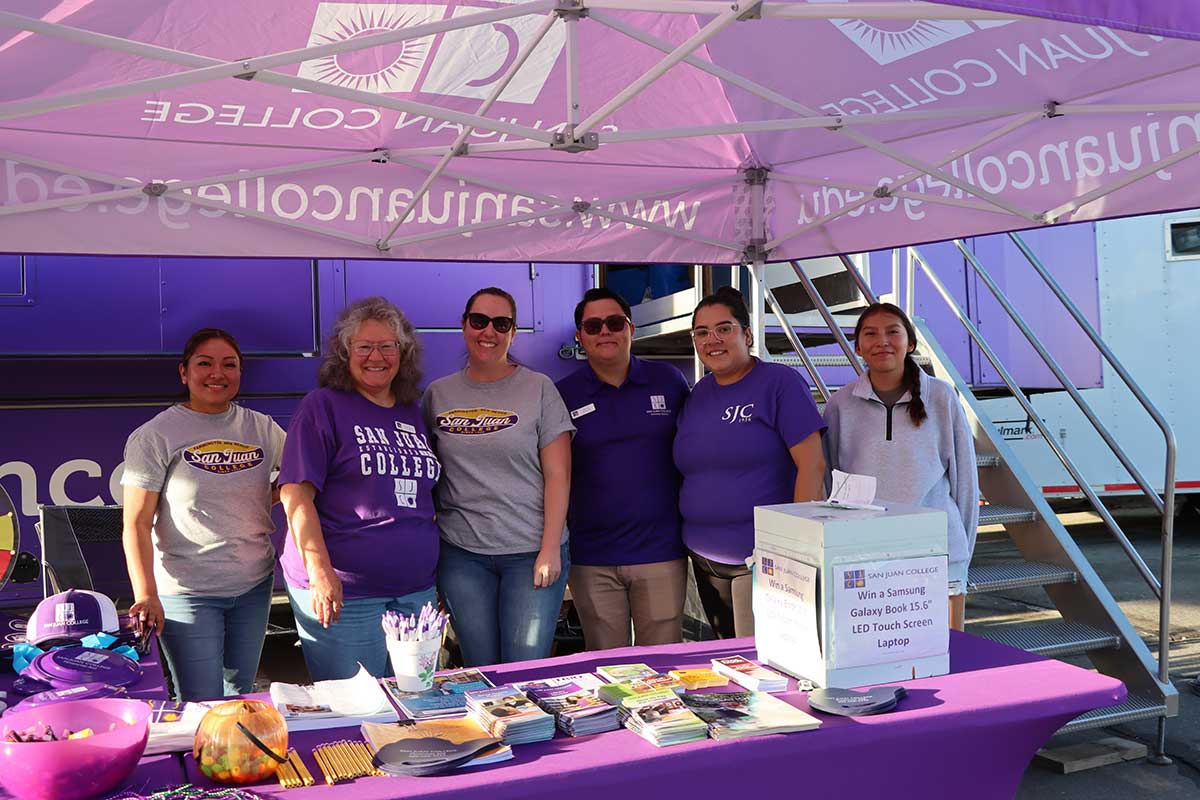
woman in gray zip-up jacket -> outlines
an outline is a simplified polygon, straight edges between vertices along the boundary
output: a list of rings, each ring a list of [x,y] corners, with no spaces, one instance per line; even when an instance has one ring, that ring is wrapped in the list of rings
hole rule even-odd
[[[978,480],[972,433],[953,385],[922,372],[911,355],[916,345],[916,333],[910,321],[898,307],[888,303],[875,303],[860,316],[855,332],[856,350],[865,360],[868,371],[836,393],[825,409],[827,462],[831,469],[877,477],[877,498],[936,509],[947,512],[951,626],[962,630],[967,570],[975,543],[978,518]]]

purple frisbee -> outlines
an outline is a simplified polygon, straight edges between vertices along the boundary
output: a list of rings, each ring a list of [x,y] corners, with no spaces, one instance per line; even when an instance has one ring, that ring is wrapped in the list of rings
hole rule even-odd
[[[26,698],[13,707],[13,711],[22,711],[31,708],[72,700],[93,699],[113,697],[127,697],[126,688],[108,684],[91,682],[60,689],[53,689],[35,694]]]
[[[49,651],[35,657],[22,674],[40,680],[49,682],[54,688],[61,689],[88,683],[100,683],[119,687],[131,685],[140,680],[142,671],[138,663],[123,655],[109,650],[81,647],[68,647]]]

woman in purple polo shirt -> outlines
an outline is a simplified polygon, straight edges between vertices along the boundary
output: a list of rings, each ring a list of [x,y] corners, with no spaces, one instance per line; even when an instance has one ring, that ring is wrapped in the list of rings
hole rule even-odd
[[[739,291],[725,286],[699,303],[692,317],[692,336],[696,352],[710,373],[697,383],[680,414],[673,452],[675,463],[683,477],[680,499],[683,538],[693,565],[699,596],[709,622],[719,639],[754,635],[751,601],[751,574],[744,562],[754,549],[753,507],[822,498],[825,466],[820,435],[825,426],[811,396],[808,384],[793,368],[761,361],[749,354],[754,337],[744,299]]]
[[[313,680],[353,677],[360,661],[373,676],[382,676],[387,668],[387,653],[379,619],[387,609],[408,615],[437,600],[434,587],[439,548],[432,493],[442,468],[432,450],[419,408],[420,346],[412,326],[395,305],[381,297],[369,297],[348,307],[338,319],[318,375],[319,388],[306,396],[293,416],[283,454],[279,481],[290,532],[281,561],[306,663]]]

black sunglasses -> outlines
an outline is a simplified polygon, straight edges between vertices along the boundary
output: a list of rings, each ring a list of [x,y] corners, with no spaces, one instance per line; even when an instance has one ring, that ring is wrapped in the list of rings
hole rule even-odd
[[[600,333],[603,327],[607,327],[610,332],[615,333],[621,332],[629,322],[628,318],[623,315],[611,315],[604,318],[595,317],[582,320],[580,328],[590,335],[596,335]]]
[[[466,320],[470,327],[475,330],[484,330],[490,323],[496,332],[502,334],[509,332],[514,326],[514,321],[512,317],[502,316],[490,317],[484,314],[476,312],[467,313]]]

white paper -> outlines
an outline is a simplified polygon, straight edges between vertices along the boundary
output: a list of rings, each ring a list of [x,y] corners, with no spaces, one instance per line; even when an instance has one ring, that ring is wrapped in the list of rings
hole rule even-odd
[[[832,573],[834,618],[832,639],[833,663],[839,668],[872,665],[942,655],[948,651],[948,604],[947,559],[944,555],[894,560],[837,564],[828,569]]]
[[[355,724],[362,721],[395,721],[398,716],[378,682],[362,665],[354,677],[348,679],[320,681],[310,686],[273,682],[269,689],[272,702],[288,722],[289,730],[297,730]]]
[[[757,550],[756,554],[756,571],[753,594],[756,646],[759,659],[797,674],[812,670],[822,663],[821,648],[817,625],[816,589],[817,585],[817,568],[767,550]]]
[[[877,484],[877,480],[874,476],[846,473],[834,468],[832,472],[832,489],[830,500],[842,503],[865,504],[870,504],[874,501]]]

